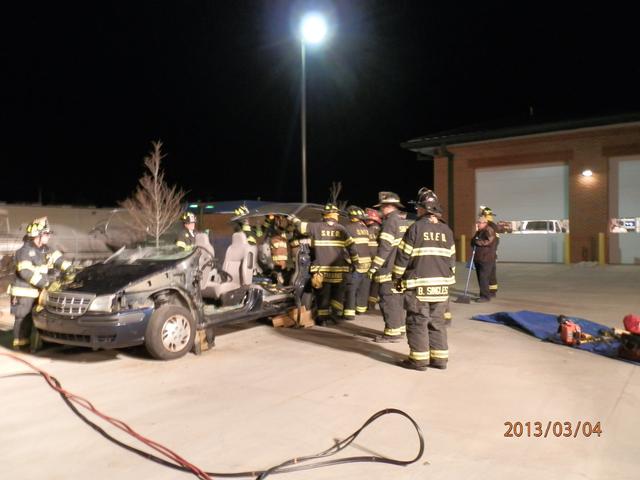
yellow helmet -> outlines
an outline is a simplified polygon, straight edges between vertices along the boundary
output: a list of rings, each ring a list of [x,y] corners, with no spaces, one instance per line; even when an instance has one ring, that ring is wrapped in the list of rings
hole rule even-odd
[[[47,217],[41,217],[33,220],[26,228],[26,232],[28,237],[35,238],[45,233],[52,233],[50,229]]]
[[[245,206],[247,205],[241,205],[234,210],[234,216],[241,216],[249,214],[249,209]]]

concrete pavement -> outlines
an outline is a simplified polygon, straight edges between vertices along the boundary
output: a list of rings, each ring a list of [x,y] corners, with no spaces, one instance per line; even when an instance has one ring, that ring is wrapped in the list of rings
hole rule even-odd
[[[218,471],[261,469],[293,457],[321,451],[357,429],[372,413],[387,407],[403,409],[415,418],[422,428],[428,445],[422,460],[406,468],[377,464],[352,464],[287,475],[292,479],[485,479],[489,478],[550,479],[637,479],[637,454],[640,441],[640,369],[634,365],[540,341],[514,329],[470,320],[473,314],[524,309],[583,317],[620,328],[623,315],[640,311],[640,268],[632,266],[586,266],[499,264],[500,291],[497,300],[488,304],[452,304],[454,319],[449,335],[451,361],[447,371],[410,372],[393,365],[407,354],[407,344],[379,345],[368,340],[383,327],[378,312],[337,327],[305,329],[278,329],[256,322],[229,329],[217,338],[217,348],[198,357],[191,354],[174,362],[156,362],[137,350],[101,352],[56,347],[28,357],[57,377],[64,387],[92,401],[100,409],[129,423],[135,430],[171,448],[203,469]],[[26,369],[0,356],[0,468],[4,479],[173,479],[194,477],[156,465],[110,444],[79,420],[40,377],[19,375]],[[364,455],[372,451],[399,458],[412,458],[418,445],[414,433],[399,417],[380,420],[366,431],[343,455]],[[601,422],[601,437],[505,437],[505,422]],[[467,270],[459,264],[457,289],[463,288]],[[0,341],[7,346],[8,331]],[[478,289],[472,277],[472,293]],[[118,432],[117,438],[131,441]]]

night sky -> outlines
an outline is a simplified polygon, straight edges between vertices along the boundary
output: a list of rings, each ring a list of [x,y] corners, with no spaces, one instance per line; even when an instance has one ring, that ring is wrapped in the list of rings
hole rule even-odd
[[[1,106],[0,201],[112,206],[130,194],[143,170],[142,161],[153,139],[162,139],[168,157],[163,161],[169,182],[188,190],[188,200],[257,199],[295,202],[300,200],[300,47],[295,35],[297,19],[310,6],[329,13],[335,27],[330,41],[307,54],[309,201],[325,202],[332,180],[343,182],[343,198],[365,206],[375,203],[377,190],[392,190],[411,198],[420,186],[432,186],[431,163],[415,161],[415,155],[400,148],[399,143],[420,135],[476,124],[526,121],[532,105],[535,121],[640,111],[640,66],[636,15],[624,3],[608,2],[590,7],[583,1],[571,7],[558,7],[559,2],[510,2],[356,1],[129,0],[85,2],[5,2],[0,9]]]

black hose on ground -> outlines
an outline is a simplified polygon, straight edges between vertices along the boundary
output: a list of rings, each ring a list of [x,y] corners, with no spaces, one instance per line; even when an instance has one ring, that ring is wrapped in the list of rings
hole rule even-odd
[[[219,472],[206,472],[189,463],[167,448],[140,435],[121,421],[105,415],[99,411],[89,402],[65,390],[57,378],[34,366],[25,360],[11,354],[0,353],[0,356],[7,356],[28,365],[42,376],[50,387],[57,391],[70,410],[74,413],[84,422],[106,439],[123,448],[144,458],[159,464],[182,472],[195,474],[200,478],[218,477],[229,478],[254,477],[258,480],[265,480],[269,475],[287,473],[349,463],[381,463],[399,466],[406,466],[416,462],[422,457],[425,447],[425,441],[420,428],[414,419],[404,411],[393,408],[389,408],[379,411],[367,419],[359,429],[344,439],[337,442],[329,448],[319,453],[290,459],[264,470],[259,470],[229,473]],[[367,427],[378,419],[389,414],[399,415],[407,419],[413,426],[418,437],[419,447],[416,456],[409,460],[401,460],[389,458],[381,455],[355,456],[309,463],[314,460],[322,459],[335,455],[350,445]],[[175,463],[148,452],[141,450],[115,438],[77,409],[72,400],[78,401],[82,400],[81,405],[104,419],[116,422],[116,426],[124,426],[125,431],[152,447],[162,447],[158,451],[171,453],[170,457],[181,463]]]

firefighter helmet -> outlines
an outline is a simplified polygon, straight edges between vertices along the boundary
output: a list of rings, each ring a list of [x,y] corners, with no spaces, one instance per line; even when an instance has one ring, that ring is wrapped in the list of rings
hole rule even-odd
[[[196,217],[194,213],[190,212],[185,212],[181,215],[181,219],[184,224],[192,223],[196,223]]]
[[[376,210],[372,208],[368,208],[364,211],[366,212],[367,221],[371,221],[377,223],[381,225],[382,223],[382,219],[380,213]]]
[[[431,190],[423,186],[418,192],[417,198],[415,203],[416,207],[424,208],[429,214],[442,214],[442,209],[440,203],[436,194]]]
[[[379,200],[378,204],[374,205],[375,208],[380,207],[384,205],[393,205],[397,207],[404,208],[404,205],[402,205],[399,195],[393,192],[385,191],[381,191],[378,195],[378,200]]]
[[[49,234],[53,232],[50,229],[47,217],[41,217],[33,220],[26,228],[26,232],[28,237],[34,238],[38,237],[43,234],[47,233]]]
[[[494,214],[491,208],[483,205],[481,205],[480,208],[479,215],[487,218],[490,220],[492,219]]]
[[[235,209],[233,213],[237,217],[249,214],[249,209],[243,204]]]
[[[338,220],[339,210],[337,206],[332,203],[328,203],[324,206],[322,214],[324,218],[330,218],[336,221]]]
[[[366,215],[364,211],[359,207],[354,205],[352,205],[347,208],[347,212],[349,216],[352,220],[362,220],[366,219]]]

